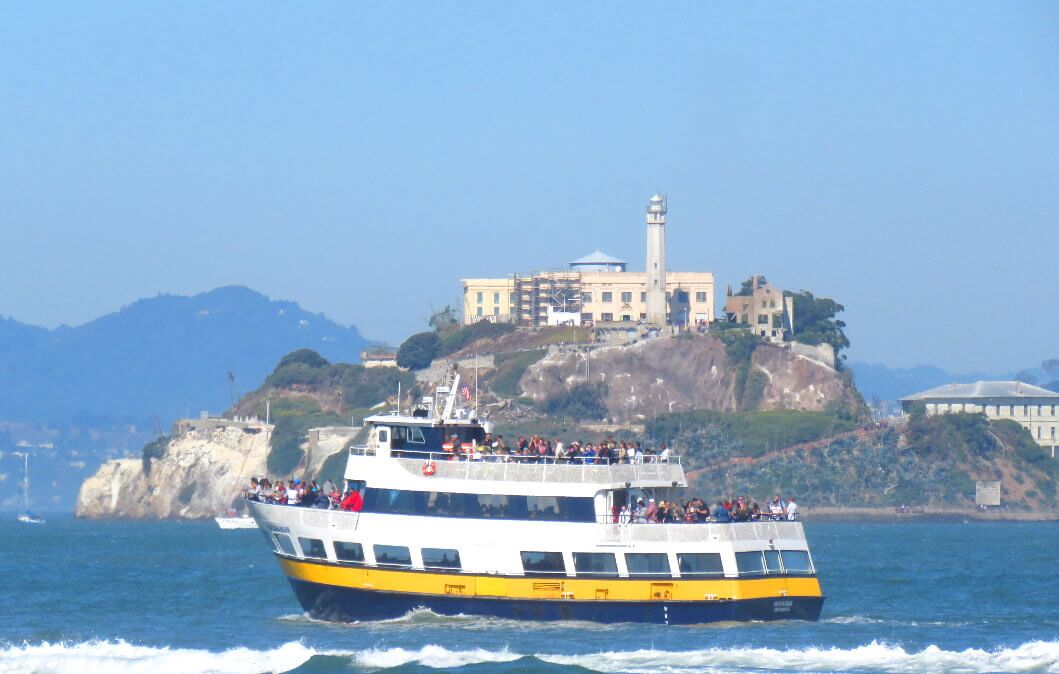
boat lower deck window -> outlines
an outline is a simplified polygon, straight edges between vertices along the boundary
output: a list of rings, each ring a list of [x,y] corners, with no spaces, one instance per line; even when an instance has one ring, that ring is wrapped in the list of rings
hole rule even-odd
[[[780,561],[780,552],[772,549],[763,551],[766,571],[769,574],[782,574],[783,572]]]
[[[411,567],[411,560],[409,548],[404,546],[378,545],[373,546],[377,565],[383,566]]]
[[[575,570],[576,576],[613,577],[619,576],[614,553],[601,553],[573,552]]]
[[[594,501],[592,497],[502,495],[386,489],[369,487],[365,490],[363,511],[375,513],[487,519],[559,521],[572,522],[595,522]]]
[[[679,573],[683,577],[723,577],[724,573],[720,553],[678,553],[677,557]]]
[[[746,552],[736,552],[736,558],[738,573],[741,576],[748,576],[765,575],[765,569],[763,556],[761,551],[750,551]]]
[[[461,564],[458,550],[452,549],[422,548],[423,567],[429,569],[452,569],[461,570]]]
[[[809,554],[806,550],[782,550],[780,552],[785,572],[790,575],[811,575],[814,573]]]
[[[355,543],[339,541],[334,541],[334,546],[336,557],[339,561],[347,562],[362,563],[364,562],[363,546],[359,543]]]
[[[671,577],[671,572],[668,555],[664,553],[626,553],[625,556],[626,563],[630,577],[636,576],[640,577],[647,576],[662,576]]]
[[[524,551],[520,553],[524,572],[526,576],[535,575],[565,575],[566,572],[563,557],[561,552]]]
[[[322,559],[328,558],[322,540],[309,538],[299,537],[299,543],[304,557]]]
[[[289,535],[282,533],[273,533],[273,537],[279,550],[284,554],[290,556],[297,556],[293,543]]]

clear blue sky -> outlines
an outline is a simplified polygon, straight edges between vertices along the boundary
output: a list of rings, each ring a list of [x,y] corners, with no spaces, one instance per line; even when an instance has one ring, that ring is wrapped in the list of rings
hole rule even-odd
[[[807,288],[845,303],[854,360],[992,371],[1023,367],[1059,353],[1059,3],[539,3],[8,3],[0,11],[0,312],[39,325],[76,324],[158,292],[194,293],[224,284],[244,284],[360,327],[368,336],[396,341],[420,327],[431,306],[457,301],[459,277],[496,275],[556,266],[598,248],[643,267],[643,207],[654,189],[669,193],[668,264],[674,270],[713,270],[720,289],[758,271],[786,288]]]

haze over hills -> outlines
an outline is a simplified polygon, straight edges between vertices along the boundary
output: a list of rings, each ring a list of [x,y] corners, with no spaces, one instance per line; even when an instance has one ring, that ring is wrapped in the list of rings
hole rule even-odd
[[[165,428],[173,419],[207,409],[218,412],[232,404],[228,373],[234,373],[239,393],[258,387],[280,357],[296,348],[309,347],[332,359],[355,363],[367,341],[356,328],[339,325],[322,314],[309,313],[294,302],[273,300],[247,287],[227,286],[193,296],[163,295],[141,300],[78,327],[61,326],[53,330],[24,324],[10,318],[0,321],[0,420],[91,426],[125,423],[142,425],[156,421]]]

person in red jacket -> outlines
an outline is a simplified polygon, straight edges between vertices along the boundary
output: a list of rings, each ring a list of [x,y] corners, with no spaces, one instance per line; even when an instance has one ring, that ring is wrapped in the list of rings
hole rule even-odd
[[[350,490],[342,501],[341,508],[346,511],[355,512],[361,511],[363,506],[363,501],[359,491],[354,489],[355,490]]]

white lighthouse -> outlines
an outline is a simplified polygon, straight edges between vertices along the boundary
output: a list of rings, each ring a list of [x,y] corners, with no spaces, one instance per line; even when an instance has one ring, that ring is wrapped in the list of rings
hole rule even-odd
[[[647,240],[646,281],[646,319],[649,324],[658,325],[665,325],[667,320],[665,245],[665,226],[667,207],[667,201],[664,195],[655,192],[648,205],[646,211]]]

